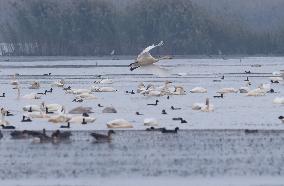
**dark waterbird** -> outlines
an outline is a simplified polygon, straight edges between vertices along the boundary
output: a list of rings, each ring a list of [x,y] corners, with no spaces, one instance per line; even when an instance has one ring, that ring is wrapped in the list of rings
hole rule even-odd
[[[164,108],[162,111],[162,114],[167,114],[166,110]]]
[[[220,78],[223,80],[224,80],[225,76],[224,75]]]
[[[134,90],[130,91],[126,91],[126,93],[131,94],[135,94]]]
[[[2,95],[0,95],[0,97],[5,97],[5,93],[2,93]]]
[[[36,94],[42,95],[46,95],[47,91],[46,89],[44,93],[41,92]]]
[[[23,116],[21,122],[32,122],[32,121],[29,117],[25,116]]]
[[[245,134],[258,133],[258,130],[248,129],[246,129],[244,130]]]
[[[179,129],[179,127],[177,127],[173,130],[171,130],[164,128],[163,128],[161,132],[164,133],[177,133],[177,132]]]
[[[223,93],[219,94],[221,95],[212,96],[215,98],[224,98],[223,95]]]
[[[17,127],[10,125],[2,125],[4,124],[1,125],[2,129],[15,129]]]
[[[76,98],[75,100],[74,98],[72,102],[83,102],[83,99],[78,99]]]
[[[56,130],[56,131],[52,133],[51,138],[54,140],[58,141],[65,140],[69,140],[71,135],[72,135],[71,132],[66,131],[62,132],[60,130]]]
[[[154,104],[152,103],[153,104],[148,104],[146,105],[157,106],[159,101],[159,100],[156,100]]]
[[[83,120],[81,124],[87,124],[86,120],[85,119],[84,117]]]
[[[109,130],[107,135],[103,134],[93,133],[89,134],[96,139],[98,141],[110,141],[112,139],[111,136],[112,134],[116,134],[115,133],[113,130]]]
[[[31,132],[33,133],[30,133],[31,136],[35,138],[38,138],[40,143],[47,143],[52,141],[52,138],[46,134],[46,130],[44,128],[42,133],[37,131]]]
[[[96,105],[99,107],[104,107],[100,104]]]
[[[249,80],[248,76],[244,81],[249,81]]]
[[[274,84],[279,83],[279,81],[275,80],[276,81],[272,80],[271,79],[271,83],[276,83]]]
[[[12,139],[28,139],[32,137],[33,131],[24,130],[22,131],[14,131],[10,133]]]
[[[65,127],[65,125],[61,125],[60,128],[70,128],[70,123],[69,121]]]
[[[50,90],[47,90],[47,93],[52,93],[53,92],[53,88],[50,88]]]
[[[146,128],[146,131],[161,131],[166,128],[161,128],[149,127],[151,128]]]
[[[71,86],[66,87],[68,88],[64,88],[62,89],[66,91],[67,90],[71,90]]]
[[[50,76],[52,74],[50,73],[46,74],[43,74],[43,76]]]
[[[138,112],[134,113],[137,115],[144,115]]]
[[[251,71],[245,71],[246,74],[251,74]]]
[[[15,115],[10,112],[11,111],[6,111],[6,116],[13,116]]]
[[[180,117],[176,118],[171,118],[176,121],[180,121],[182,123],[187,123],[187,121]]]
[[[213,82],[221,82],[221,80],[213,80]]]

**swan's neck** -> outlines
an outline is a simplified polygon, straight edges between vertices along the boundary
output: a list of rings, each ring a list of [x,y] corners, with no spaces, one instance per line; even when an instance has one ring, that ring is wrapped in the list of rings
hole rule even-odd
[[[17,91],[17,99],[20,99],[20,88],[18,86]]]
[[[206,102],[206,106],[209,110],[209,99],[207,97]]]

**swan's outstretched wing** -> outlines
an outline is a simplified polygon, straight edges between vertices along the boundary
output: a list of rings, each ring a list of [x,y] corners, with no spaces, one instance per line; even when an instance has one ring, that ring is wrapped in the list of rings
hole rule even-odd
[[[141,65],[140,70],[145,71],[145,73],[151,73],[159,77],[167,77],[171,75],[171,70],[160,66],[158,65],[153,64],[151,65],[146,66],[142,66]]]
[[[154,44],[150,46],[149,46],[142,51],[138,56],[139,59],[143,54],[147,53],[150,54],[149,51],[156,47],[161,46],[164,44],[162,40],[159,44],[155,45]]]

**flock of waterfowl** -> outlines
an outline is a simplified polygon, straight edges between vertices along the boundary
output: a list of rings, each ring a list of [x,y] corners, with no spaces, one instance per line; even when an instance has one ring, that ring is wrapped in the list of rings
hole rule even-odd
[[[57,129],[67,129],[71,128],[73,124],[79,124],[84,125],[94,123],[98,119],[91,115],[93,112],[92,107],[86,107],[82,106],[74,108],[68,111],[64,105],[53,103],[51,104],[43,101],[39,104],[30,104],[22,107],[22,111],[21,122],[32,122],[38,119],[43,119],[52,124],[59,124]],[[96,95],[104,92],[110,92],[115,93],[121,91],[112,86],[114,80],[106,78],[97,80],[88,88],[73,88],[71,84],[66,83],[64,79],[53,82],[49,88],[41,92],[33,92],[25,95],[21,95],[21,84],[17,77],[21,74],[15,74],[11,81],[12,88],[17,92],[17,99],[34,100],[42,99],[46,95],[53,94],[54,89],[59,90],[61,89],[65,94],[69,94],[74,96],[73,102],[84,102],[88,100],[98,100]],[[200,86],[187,90],[182,86],[167,80],[161,85],[156,85],[152,83],[147,84],[143,82],[137,84],[137,90],[127,90],[124,94],[134,94],[144,96],[157,98],[154,103],[146,103],[145,105],[151,107],[159,105],[160,101],[159,98],[164,96],[167,99],[174,99],[174,96],[185,96],[189,94],[203,94],[208,92],[206,88]],[[224,98],[228,94],[237,93],[246,94],[246,96],[264,96],[269,93],[277,92],[271,88],[271,84],[281,83],[283,80],[283,74],[279,72],[273,72],[269,83],[262,83],[252,89],[253,85],[248,76],[244,81],[244,86],[238,89],[231,87],[225,87],[218,90],[213,98]],[[22,131],[13,131],[10,136],[17,139],[36,138],[41,142],[61,141],[67,139],[71,136],[71,132],[62,132],[58,130],[49,136],[44,132],[37,132],[24,130]],[[126,119],[122,118],[117,118],[106,123],[106,127],[110,129],[107,135],[91,133],[91,136],[98,140],[111,140],[111,136],[114,132],[113,129],[134,128],[133,124]],[[152,45],[143,50],[134,63],[129,65],[131,71],[140,67],[155,63],[161,60],[152,57],[149,51],[158,46],[163,46],[162,40],[158,45]],[[144,118],[143,122],[147,131],[159,131],[163,133],[177,133],[179,126],[172,130],[164,128],[159,128],[159,121],[155,118]],[[8,108],[1,108],[1,119],[0,124],[3,129],[17,129],[5,117],[13,117],[14,113]],[[193,111],[210,112],[214,112],[214,106],[207,97],[204,103],[193,103],[191,107]],[[103,106],[98,102],[97,107],[103,107],[102,113],[117,113],[118,111],[114,106]],[[40,89],[41,85],[39,81],[33,81],[27,88],[34,91]],[[273,101],[274,104],[284,104],[284,97],[276,97]],[[183,124],[188,123],[183,117],[174,117],[172,121],[179,121]],[[222,78],[214,79],[213,82],[218,82],[222,81],[226,78],[223,74]],[[183,108],[171,106],[170,110],[179,110]],[[139,116],[144,115],[136,110],[133,114]],[[6,95],[4,91],[0,98],[5,99]],[[160,114],[166,115],[167,111],[163,109]],[[279,119],[284,123],[284,117],[280,115]],[[47,73],[42,76],[51,76],[51,73]],[[245,71],[245,74],[250,74],[252,71]],[[170,57],[165,57],[161,59],[170,59]]]

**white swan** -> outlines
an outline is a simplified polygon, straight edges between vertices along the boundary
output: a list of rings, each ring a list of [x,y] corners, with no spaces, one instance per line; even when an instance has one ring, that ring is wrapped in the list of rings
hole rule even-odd
[[[65,123],[71,119],[72,117],[72,115],[70,114],[66,114],[65,108],[63,106],[62,109],[59,113],[60,114],[51,116],[50,117],[48,121],[48,122],[55,123]]]
[[[279,81],[277,82],[282,81],[283,81],[283,78],[281,77],[269,77],[270,80],[275,81]]]
[[[229,87],[230,88],[222,88],[218,91],[216,92],[221,94],[230,93],[236,93],[239,91],[237,89]]]
[[[250,90],[247,94],[247,96],[263,96],[268,92],[264,89],[260,88],[255,88],[257,89]]]
[[[144,83],[140,83],[137,88],[137,93],[142,93],[140,92],[146,91],[146,87],[145,87]]]
[[[124,119],[117,119],[107,122],[107,127],[110,128],[133,128],[133,125],[126,120]]]
[[[73,89],[70,91],[74,94],[78,94],[91,93],[91,90],[87,89]]]
[[[19,85],[19,81],[16,79],[16,75],[15,73],[11,82],[11,85]]]
[[[0,125],[8,125],[11,123],[9,121],[5,120],[5,115],[7,112],[8,111],[3,108],[1,108],[1,116]]]
[[[34,111],[32,112],[27,112],[23,114],[25,116],[29,118],[49,118],[50,116],[45,113],[41,111]]]
[[[31,89],[39,89],[40,87],[40,83],[36,81],[35,81],[33,82],[32,82],[30,87],[28,88]]]
[[[95,122],[96,118],[91,117],[79,116],[72,116],[67,122],[71,123],[80,124],[84,124],[84,122],[88,123],[92,123]]]
[[[23,107],[23,111],[31,111],[32,112],[37,111],[41,111],[42,110],[42,106],[36,105],[28,105]]]
[[[144,125],[147,126],[158,126],[159,124],[158,120],[154,118],[145,118],[144,121]]]
[[[160,58],[155,58],[148,52],[151,50],[156,47],[164,45],[162,40],[159,44],[155,45],[154,44],[150,46],[149,46],[142,51],[138,56],[134,63],[131,63],[129,66],[131,71],[135,69],[141,67],[139,66],[144,66],[153,64],[159,61],[160,60],[165,59],[169,59],[171,58],[167,56]]]
[[[92,108],[93,107],[85,107],[79,106],[81,107],[77,107],[69,111],[70,114],[78,114],[89,113],[93,113]]]
[[[113,80],[111,79],[100,79],[102,80],[98,80],[93,83],[97,84],[112,84],[113,82]]]
[[[192,89],[189,91],[192,93],[207,93],[207,89],[202,87],[196,87]]]
[[[58,81],[57,81],[52,84],[52,86],[61,87],[63,87],[65,83],[65,81],[66,80],[62,79]]]
[[[21,98],[28,99],[41,99],[41,95],[39,95],[36,93],[32,93],[25,95]]]
[[[240,93],[248,93],[250,90],[249,86],[252,84],[249,82],[248,82],[244,85],[246,86],[244,86],[239,89]]]
[[[271,89],[271,84],[267,83],[267,84],[262,83],[257,87],[259,88],[265,92],[269,92]]]
[[[116,92],[117,90],[112,87],[102,87],[92,86],[91,89],[91,91],[96,92]]]
[[[210,112],[214,111],[214,106],[211,104],[209,104],[209,98],[206,98],[206,102],[205,104],[203,103],[194,103],[192,106],[192,110],[200,110],[204,112]]]
[[[273,99],[273,103],[276,104],[284,104],[284,97],[277,97]]]
[[[181,86],[174,86],[175,88],[174,92],[171,94],[176,95],[185,95],[186,94],[184,88]]]
[[[63,110],[63,106],[59,104],[46,104],[43,102],[42,101],[41,105],[44,111],[46,108],[47,108],[49,112],[52,112],[59,111]]]
[[[98,98],[94,95],[89,93],[82,93],[78,95],[74,98],[79,99],[85,99],[89,100],[93,99],[97,99]]]

